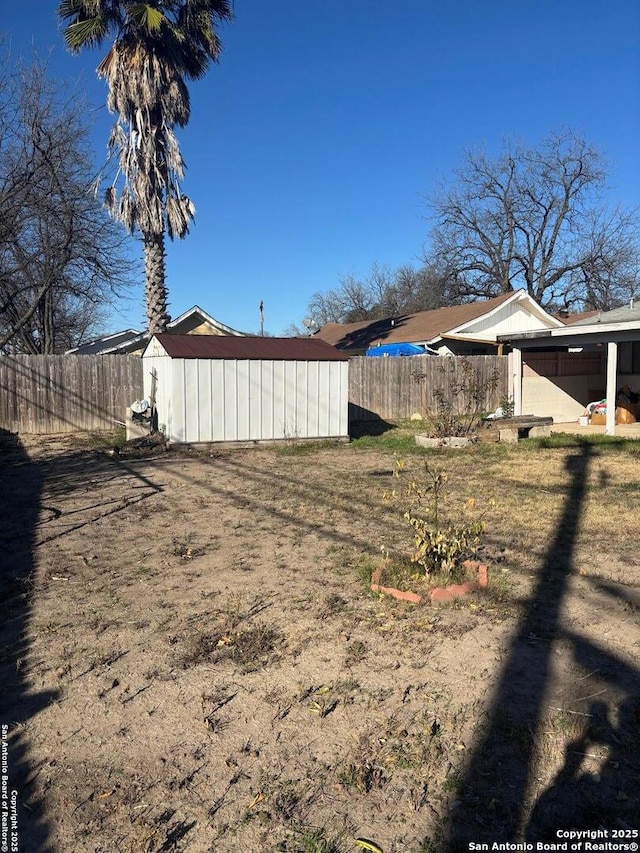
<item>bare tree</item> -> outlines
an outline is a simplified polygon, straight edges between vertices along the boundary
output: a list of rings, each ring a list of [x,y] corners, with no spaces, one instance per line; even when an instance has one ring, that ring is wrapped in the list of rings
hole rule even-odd
[[[461,300],[457,291],[456,282],[443,273],[435,264],[427,263],[417,269],[409,265],[403,265],[395,271],[389,286],[385,288],[380,300],[380,309],[379,313],[381,317],[396,317],[407,314],[458,304]]]
[[[67,89],[48,78],[45,66],[38,59],[28,65],[10,65],[9,57],[4,58],[0,72],[0,349],[33,353],[55,353],[72,347],[97,330],[104,318],[105,306],[126,289],[132,267],[125,257],[124,235],[95,198],[92,186],[93,174],[84,104],[76,97],[65,95]]]
[[[429,310],[454,303],[457,295],[448,279],[433,265],[426,265],[418,269],[406,264],[394,270],[374,264],[367,276],[361,278],[351,275],[342,278],[338,287],[312,296],[308,310],[315,326],[319,327],[327,323],[349,323],[395,317],[424,310]]]
[[[508,144],[501,155],[493,160],[483,152],[468,152],[454,182],[429,200],[433,221],[430,258],[448,273],[448,280],[457,280],[460,295],[465,298],[491,297],[524,287],[542,306],[610,308],[632,292],[638,281],[638,246],[633,233],[637,233],[636,212],[607,207],[604,195],[606,173],[605,162],[596,149],[574,133],[566,131],[549,136],[535,149],[519,144]]]

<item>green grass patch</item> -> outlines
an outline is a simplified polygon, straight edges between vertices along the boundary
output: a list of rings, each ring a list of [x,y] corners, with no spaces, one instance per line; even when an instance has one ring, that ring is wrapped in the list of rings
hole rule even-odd
[[[586,446],[609,452],[640,455],[640,441],[635,439],[601,434],[585,435],[566,433],[554,433],[548,437],[523,439],[516,445],[480,441],[463,450],[457,449],[451,452],[448,448],[428,449],[419,447],[415,442],[415,434],[429,432],[430,423],[428,419],[420,421],[400,421],[393,423],[383,421],[365,422],[357,422],[351,425],[351,447],[360,450],[370,450],[402,456],[441,453],[450,453],[472,455],[489,460],[500,460],[512,455],[535,452],[544,449],[578,449]]]
[[[376,567],[375,563],[372,557],[363,555],[355,565],[356,574],[364,588],[369,591],[370,591],[371,580]]]
[[[415,444],[415,434],[427,431],[428,427],[428,421],[412,421],[408,420],[394,423],[381,422],[361,423],[352,424],[351,432],[352,438],[351,447],[362,450],[372,450],[394,454],[423,454],[428,451]]]

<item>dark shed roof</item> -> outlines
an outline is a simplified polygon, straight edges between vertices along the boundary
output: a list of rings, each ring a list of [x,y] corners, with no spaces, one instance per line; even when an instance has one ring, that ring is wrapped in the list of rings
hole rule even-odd
[[[184,358],[258,360],[329,361],[348,361],[349,355],[316,338],[284,338],[219,336],[211,335],[176,335],[168,333],[160,333],[155,336],[170,357]]]

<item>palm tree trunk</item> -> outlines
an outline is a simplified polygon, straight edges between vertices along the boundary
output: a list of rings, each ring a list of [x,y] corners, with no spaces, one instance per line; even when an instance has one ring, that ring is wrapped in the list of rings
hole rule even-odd
[[[145,302],[148,331],[151,335],[166,331],[166,326],[170,319],[167,309],[167,292],[165,278],[165,262],[164,234],[144,234],[145,276]]]

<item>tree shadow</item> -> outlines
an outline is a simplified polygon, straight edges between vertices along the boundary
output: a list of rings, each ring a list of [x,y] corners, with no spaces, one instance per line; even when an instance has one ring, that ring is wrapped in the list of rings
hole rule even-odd
[[[5,617],[0,622],[0,685],[0,721],[7,729],[9,747],[8,758],[9,791],[18,791],[18,826],[20,850],[46,851],[51,827],[45,816],[32,803],[26,808],[24,794],[27,781],[32,769],[25,723],[59,696],[53,690],[34,690],[29,680],[30,658],[28,632],[32,611],[31,591],[35,575],[34,543],[41,505],[43,473],[40,465],[31,462],[17,437],[3,430],[0,439],[1,488],[0,493],[0,550],[2,557],[0,572],[0,603]]]
[[[73,451],[31,460],[17,436],[2,430],[0,436],[0,601],[5,616],[0,622],[0,722],[5,727],[8,740],[8,791],[17,791],[17,809],[19,850],[53,853],[52,840],[53,828],[46,812],[46,804],[35,792],[33,784],[42,767],[37,762],[31,746],[30,723],[47,706],[64,698],[58,689],[37,689],[34,685],[39,680],[41,663],[35,655],[31,638],[34,631],[35,597],[47,584],[40,572],[37,557],[39,547],[78,530],[100,518],[109,517],[162,491],[162,487],[137,472],[125,463],[114,464],[106,457],[97,457],[93,451]],[[87,493],[88,484],[98,487],[105,496],[79,509],[67,511],[56,505],[73,492]],[[110,481],[124,475],[131,481],[131,497],[124,502],[115,503],[106,490]]]
[[[412,315],[404,315],[397,318],[386,318],[379,320],[364,321],[359,327],[351,330],[336,342],[335,346],[342,350],[359,352],[365,350],[376,342],[383,342],[392,333],[406,324]]]

